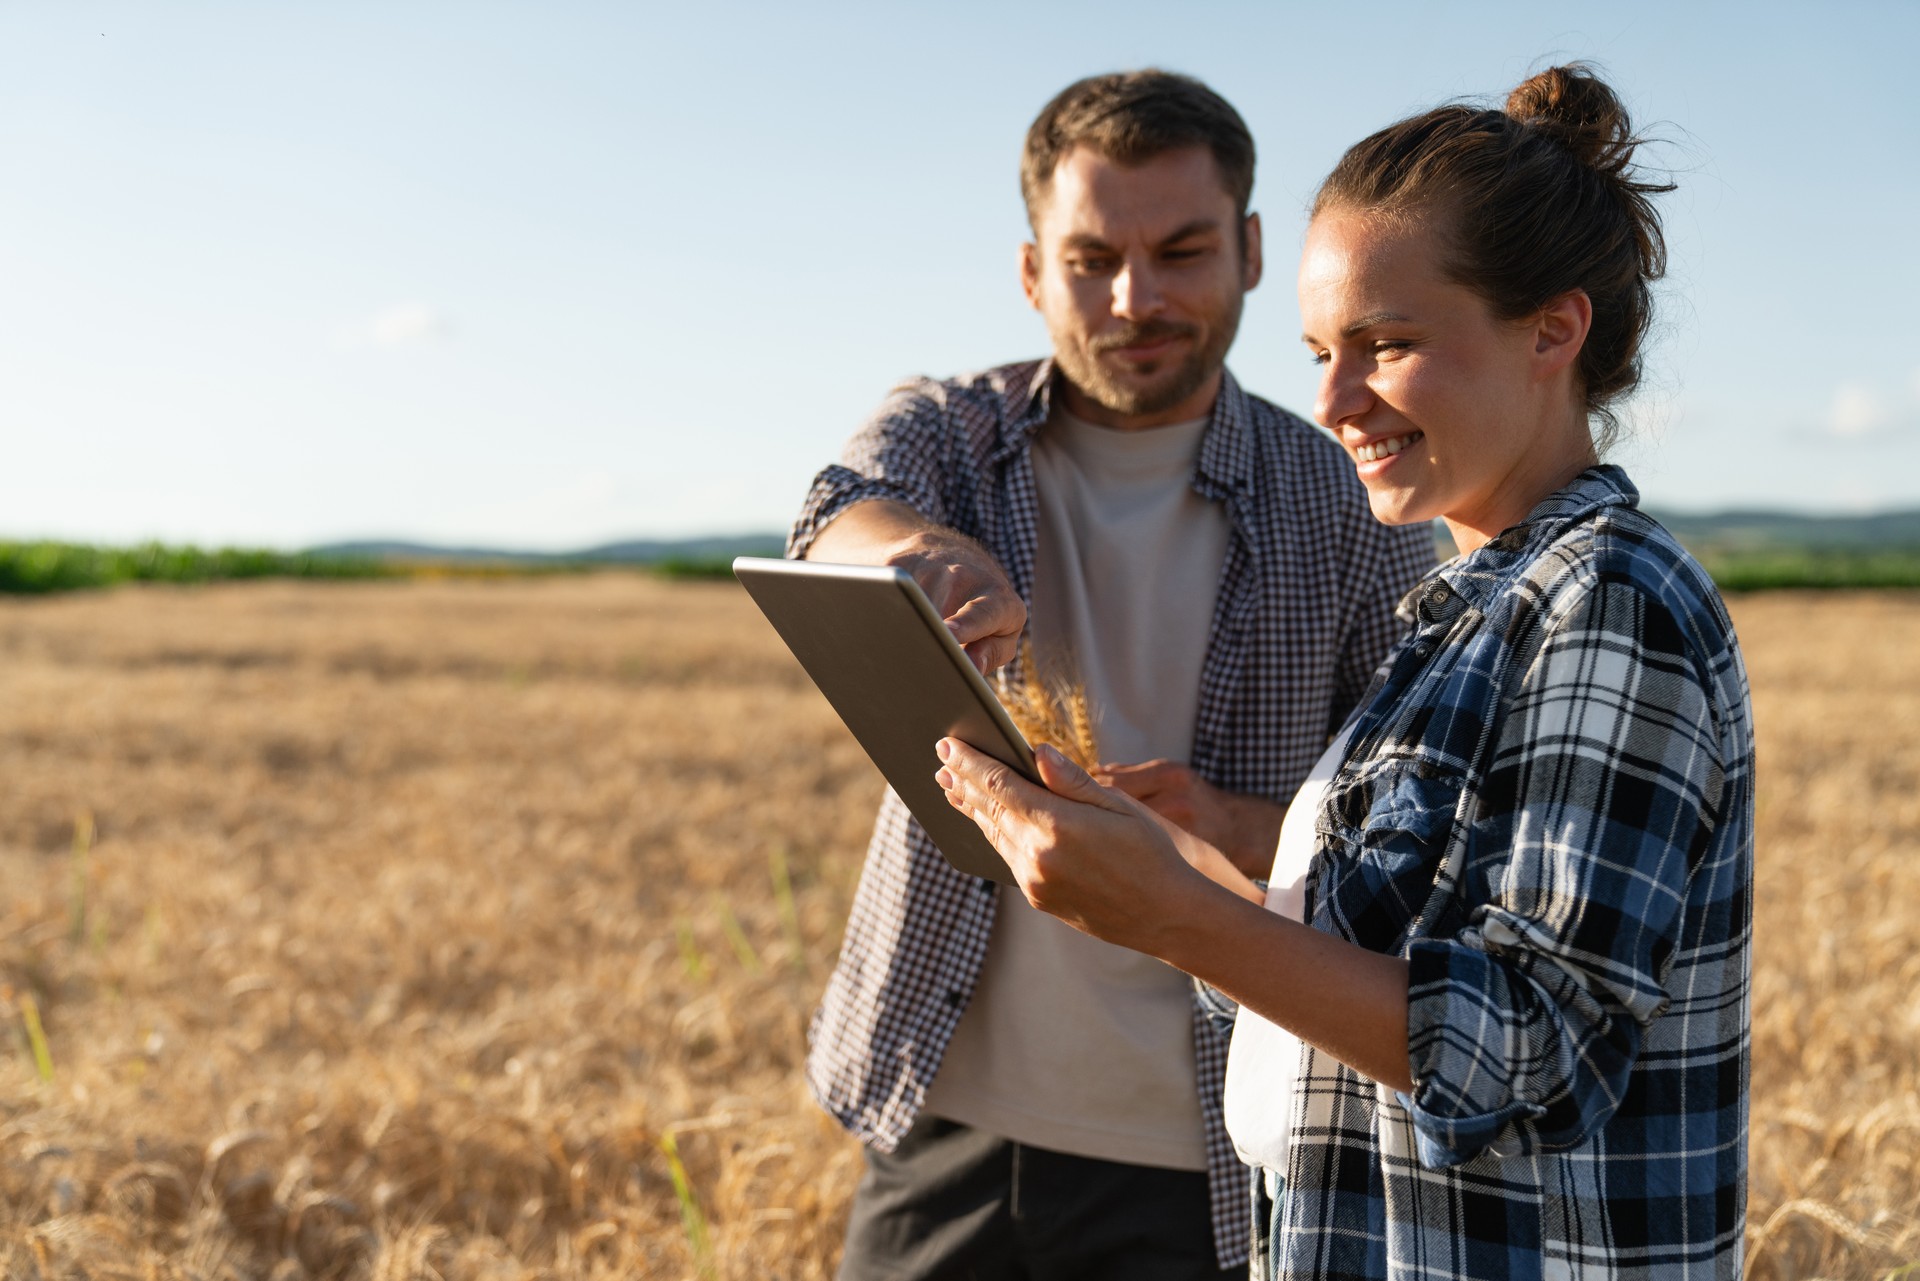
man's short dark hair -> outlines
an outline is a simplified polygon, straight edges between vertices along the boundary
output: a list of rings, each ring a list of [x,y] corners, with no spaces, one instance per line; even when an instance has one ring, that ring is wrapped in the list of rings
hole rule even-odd
[[[1088,77],[1068,86],[1046,105],[1028,130],[1021,165],[1021,185],[1030,223],[1037,228],[1037,215],[1061,158],[1080,145],[1119,165],[1138,165],[1173,150],[1202,145],[1210,150],[1241,220],[1246,217],[1253,184],[1255,151],[1251,134],[1234,108],[1197,78],[1150,68]]]

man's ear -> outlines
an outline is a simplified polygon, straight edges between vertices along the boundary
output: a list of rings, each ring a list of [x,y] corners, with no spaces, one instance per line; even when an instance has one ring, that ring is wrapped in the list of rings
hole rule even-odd
[[[1040,267],[1039,250],[1037,244],[1028,241],[1020,246],[1018,255],[1020,280],[1023,292],[1030,306],[1036,310],[1040,308]]]
[[[1550,300],[1535,317],[1533,354],[1536,370],[1543,376],[1554,376],[1577,361],[1592,324],[1592,303],[1585,290],[1575,289]]]
[[[1252,290],[1259,284],[1263,271],[1262,227],[1259,215],[1256,211],[1247,215],[1243,230],[1245,249],[1243,257],[1243,290]]]

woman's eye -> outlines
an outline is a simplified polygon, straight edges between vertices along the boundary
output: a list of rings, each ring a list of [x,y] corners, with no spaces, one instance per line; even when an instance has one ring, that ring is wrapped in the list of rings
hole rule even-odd
[[[1406,350],[1412,348],[1412,343],[1407,340],[1378,340],[1371,347],[1376,354],[1386,354]]]
[[[1317,366],[1323,366],[1330,362],[1330,353],[1325,351],[1313,351],[1309,353],[1310,362]]]

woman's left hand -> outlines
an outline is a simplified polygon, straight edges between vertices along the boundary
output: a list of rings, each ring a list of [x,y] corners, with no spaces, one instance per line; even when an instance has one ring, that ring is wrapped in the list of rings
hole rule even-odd
[[[1141,803],[1100,784],[1051,747],[1043,745],[1034,752],[1045,788],[1036,786],[1005,765],[955,739],[942,739],[936,749],[944,764],[936,776],[951,804],[971,817],[1006,860],[1029,903],[1088,934],[1152,954],[1159,934],[1171,924],[1170,901],[1199,880],[1170,835]]]

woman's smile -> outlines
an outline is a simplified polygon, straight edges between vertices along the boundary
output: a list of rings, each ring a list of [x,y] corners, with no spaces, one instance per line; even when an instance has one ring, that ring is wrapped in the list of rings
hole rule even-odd
[[[1360,464],[1367,464],[1398,455],[1416,442],[1424,439],[1424,433],[1416,431],[1407,434],[1369,441],[1355,447],[1353,453]]]

